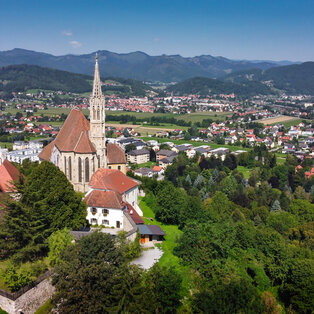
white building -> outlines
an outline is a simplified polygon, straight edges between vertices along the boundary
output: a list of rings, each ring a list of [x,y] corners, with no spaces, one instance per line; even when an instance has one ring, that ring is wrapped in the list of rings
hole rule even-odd
[[[91,225],[101,225],[105,227],[114,228],[118,231],[122,230],[129,232],[132,224],[131,215],[142,216],[143,214],[138,204],[138,198],[139,192],[138,187],[140,183],[137,181],[128,177],[118,170],[99,168],[92,177],[89,183],[89,190],[84,198],[87,205],[87,219]]]

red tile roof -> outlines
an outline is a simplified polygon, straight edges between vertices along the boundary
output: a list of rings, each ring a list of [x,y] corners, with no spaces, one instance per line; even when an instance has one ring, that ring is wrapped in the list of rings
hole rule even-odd
[[[133,207],[133,206],[128,203],[126,203],[127,207],[127,211],[130,216],[136,225],[137,224],[144,224],[144,221],[139,215]]]
[[[117,144],[109,143],[108,143],[106,147],[107,149],[107,155],[108,163],[111,164],[122,164],[126,163],[125,153],[124,152]]]
[[[0,167],[0,190],[4,192],[11,192],[15,190],[15,188],[12,184],[12,181],[17,181],[20,175],[20,174],[17,168],[11,163],[6,159],[2,164]]]
[[[120,194],[114,191],[106,191],[94,190],[86,196],[85,201],[88,206],[93,207],[111,208],[118,209],[123,209],[126,205],[122,202],[122,198]]]
[[[76,109],[72,109],[61,129],[53,143],[57,146],[60,151],[65,151],[69,152],[72,151],[76,152],[93,153],[97,151],[88,136],[89,129],[90,127],[89,123],[85,117],[82,112]],[[50,160],[53,145],[47,145],[39,156],[42,159]]]
[[[139,185],[137,182],[128,177],[119,170],[113,169],[108,169],[100,168],[95,172],[90,181],[89,184],[93,189],[107,190],[111,191],[115,191],[122,194],[131,189]]]
[[[55,141],[55,140],[53,141],[43,148],[43,149],[38,156],[41,159],[45,160],[50,161],[50,159],[53,147],[54,147]]]

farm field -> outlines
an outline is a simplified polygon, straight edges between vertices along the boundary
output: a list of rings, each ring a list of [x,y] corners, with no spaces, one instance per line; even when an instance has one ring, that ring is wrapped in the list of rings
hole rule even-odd
[[[280,123],[284,124],[285,126],[289,126],[297,124],[301,122],[302,120],[298,118],[294,117],[288,116],[281,115],[283,116],[281,116],[265,119],[264,119],[257,121],[265,125],[271,125],[275,124]]]
[[[223,121],[228,116],[232,115],[232,112],[199,112],[188,114],[181,115],[177,114],[169,113],[152,113],[136,112],[116,111],[112,111],[106,110],[106,115],[116,116],[127,115],[142,119],[154,117],[163,117],[174,118],[178,120],[183,120],[187,122],[193,122],[191,123],[201,122],[205,119],[211,119],[215,121]],[[33,113],[34,116],[43,115],[47,116],[56,115],[61,115],[62,113],[67,115],[72,110],[69,108],[55,108],[49,107],[45,110],[39,110]],[[23,110],[15,108],[6,108],[4,112],[7,113],[15,114],[18,112],[23,112]],[[89,115],[89,109],[83,109],[82,111],[85,115]]]
[[[225,120],[226,117],[232,115],[232,112],[199,112],[188,114],[181,115],[177,114],[169,113],[151,113],[135,112],[115,111],[111,111],[107,110],[105,114],[115,116],[127,115],[134,116],[137,118],[142,119],[154,117],[163,117],[174,118],[178,120],[183,120],[187,122],[193,122],[191,123],[201,122],[205,119],[211,119],[217,121],[221,121]]]

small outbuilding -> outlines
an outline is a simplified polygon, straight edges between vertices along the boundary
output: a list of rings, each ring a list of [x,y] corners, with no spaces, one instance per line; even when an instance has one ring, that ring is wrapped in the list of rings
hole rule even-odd
[[[141,238],[140,239],[140,243],[145,243],[153,241],[163,241],[164,239],[165,233],[159,226],[155,225],[137,225]]]

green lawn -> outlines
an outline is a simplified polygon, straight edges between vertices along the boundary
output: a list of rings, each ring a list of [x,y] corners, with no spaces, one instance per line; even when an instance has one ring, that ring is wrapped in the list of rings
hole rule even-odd
[[[1,149],[2,148],[8,148],[9,149],[13,147],[13,143],[9,142],[0,142]]]
[[[134,170],[145,167],[150,168],[154,168],[152,167],[157,165],[157,162],[154,162],[150,161],[145,163],[139,164],[131,164],[131,168]]]
[[[253,169],[248,168],[243,166],[238,166],[237,169],[238,171],[243,173],[244,177],[244,178],[249,179],[250,176]]]
[[[149,219],[144,218],[145,224],[157,225],[161,227],[164,232],[166,233],[165,238],[163,242],[160,247],[164,253],[159,261],[159,265],[167,267],[173,266],[178,272],[182,277],[183,283],[182,285],[185,292],[189,290],[191,278],[190,270],[188,267],[181,265],[178,257],[173,254],[173,250],[176,245],[178,238],[182,235],[182,231],[175,225],[166,225],[160,222],[155,219],[155,215],[152,209],[141,199],[140,203],[140,207],[143,212],[143,217],[153,218],[153,222]]]
[[[51,312],[53,308],[53,304],[51,303],[51,299],[49,299],[34,313],[37,314],[47,314],[51,313]]]

